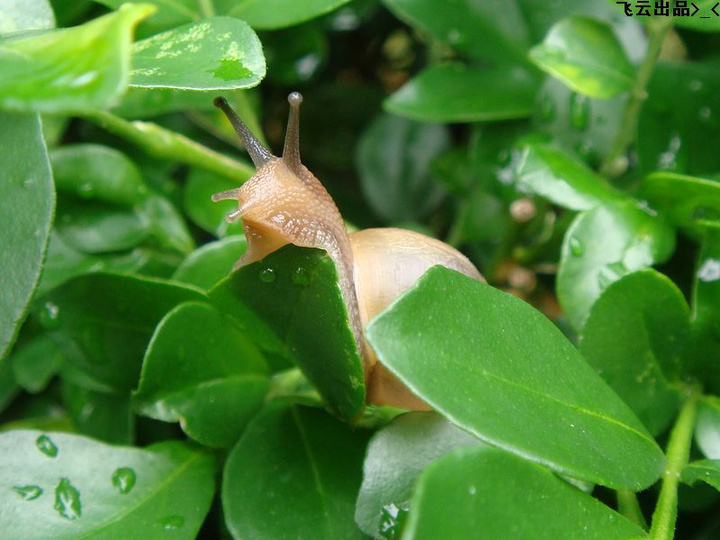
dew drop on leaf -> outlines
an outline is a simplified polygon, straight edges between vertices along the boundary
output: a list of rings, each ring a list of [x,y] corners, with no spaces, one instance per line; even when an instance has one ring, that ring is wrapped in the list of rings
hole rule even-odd
[[[400,539],[409,509],[408,504],[402,504],[398,506],[394,504],[389,504],[382,507],[380,522],[378,526],[378,531],[381,536],[388,540]]]
[[[54,458],[58,455],[58,449],[51,439],[46,435],[40,435],[36,440],[36,446],[40,452],[49,457]]]
[[[122,495],[130,492],[136,483],[136,474],[134,470],[130,468],[117,468],[114,472],[111,479],[112,483]]]
[[[160,520],[159,523],[162,528],[166,530],[175,530],[179,529],[183,527],[185,523],[185,519],[179,515],[170,515]]]
[[[265,283],[271,283],[275,281],[277,276],[276,275],[274,269],[270,268],[266,268],[260,272],[259,276],[261,281]]]
[[[582,256],[585,251],[585,247],[582,241],[575,237],[570,237],[569,242],[570,251],[573,256],[578,257]]]
[[[60,315],[58,306],[52,302],[46,302],[43,306],[38,315],[39,322],[45,329],[53,329],[58,327],[60,323],[59,316]]]
[[[291,281],[296,285],[305,287],[309,285],[310,281],[308,274],[306,269],[302,267],[298,267],[291,275]]]
[[[73,486],[68,478],[62,478],[55,490],[55,500],[54,509],[59,513],[61,517],[71,520],[79,518],[82,512],[80,497],[80,492]]]
[[[43,491],[39,486],[31,485],[24,486],[16,486],[12,488],[23,500],[30,501],[35,500],[42,495]]]

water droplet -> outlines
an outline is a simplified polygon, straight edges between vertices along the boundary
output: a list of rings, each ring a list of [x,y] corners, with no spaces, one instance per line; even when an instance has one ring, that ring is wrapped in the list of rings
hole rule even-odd
[[[703,87],[703,82],[699,80],[692,80],[689,85],[689,88],[691,92],[699,92]]]
[[[381,536],[386,539],[391,540],[400,539],[409,509],[408,504],[401,504],[399,507],[394,504],[384,505],[381,511],[381,518],[378,527],[378,531]]]
[[[460,31],[454,28],[453,28],[448,31],[447,35],[447,39],[449,43],[453,45],[458,45],[456,44],[460,43],[462,37]]]
[[[159,523],[162,528],[166,530],[175,530],[179,529],[183,527],[185,523],[185,519],[179,515],[170,515],[160,520]]]
[[[720,279],[720,260],[708,258],[703,263],[697,272],[697,278],[704,282],[711,282],[716,281]]]
[[[89,198],[93,197],[95,193],[95,189],[93,185],[89,182],[85,182],[80,185],[78,189],[78,193],[80,197],[85,198]]]
[[[576,237],[571,236],[569,240],[569,245],[571,254],[576,257],[579,257],[583,255],[585,251],[585,247],[582,241]]]
[[[310,281],[309,275],[306,269],[302,267],[298,267],[291,275],[291,281],[296,285],[305,287],[309,285]]]
[[[31,485],[25,486],[16,486],[12,488],[23,500],[30,501],[34,500],[38,498],[42,495],[43,491],[39,486]]]
[[[82,512],[80,497],[80,492],[73,486],[68,478],[62,478],[55,490],[55,501],[54,508],[61,516],[67,519],[72,520],[79,518]]]
[[[710,107],[706,106],[704,106],[699,109],[698,114],[700,121],[704,123],[708,123],[710,120],[712,115],[712,111]]]
[[[682,144],[682,140],[677,132],[674,132],[669,139],[667,151],[661,153],[658,159],[658,168],[663,169],[677,169],[677,156]]]
[[[555,116],[555,104],[552,95],[549,93],[544,93],[540,100],[539,109],[540,113],[540,117],[542,121],[549,122],[553,120]]]
[[[266,268],[261,271],[259,275],[261,281],[265,283],[271,283],[275,281],[277,276],[276,275],[274,269],[270,268]]]
[[[58,327],[60,323],[59,316],[59,307],[52,302],[48,301],[43,306],[38,315],[39,322],[45,329],[53,329]]]
[[[58,453],[58,449],[51,439],[46,435],[40,435],[36,440],[36,447],[45,455],[49,457],[53,458],[57,457]]]
[[[134,470],[130,468],[119,468],[114,471],[111,479],[113,486],[115,486],[121,494],[126,494],[130,492],[136,483],[136,474]]]
[[[584,130],[588,127],[590,116],[590,101],[588,97],[582,94],[576,93],[572,93],[570,100],[570,123],[573,128],[580,131]]]

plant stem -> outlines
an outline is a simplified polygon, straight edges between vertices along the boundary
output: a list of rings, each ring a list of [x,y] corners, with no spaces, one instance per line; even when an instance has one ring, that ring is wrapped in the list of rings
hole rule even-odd
[[[243,183],[254,173],[254,169],[248,164],[235,160],[193,141],[182,135],[166,129],[154,123],[138,121],[131,122],[105,111],[95,111],[90,113],[84,113],[83,117],[104,129],[138,146],[147,153],[156,157],[175,160],[192,166],[196,166]]]
[[[702,394],[697,387],[692,387],[672,430],[670,436],[666,453],[667,463],[662,478],[662,485],[658,501],[652,519],[652,524],[648,538],[652,540],[673,540],[677,514],[678,485],[682,471],[688,462],[691,442],[698,402]]]
[[[640,508],[636,494],[629,490],[617,490],[616,493],[619,514],[620,513],[631,521],[647,531],[648,526]]]
[[[201,15],[204,18],[215,16],[216,12],[212,0],[197,0],[198,7]]]
[[[614,144],[607,155],[599,172],[607,176],[618,176],[623,173],[626,167],[618,167],[618,162],[626,153],[629,147],[634,141],[636,136],[639,116],[643,102],[647,99],[647,86],[660,54],[665,37],[672,24],[672,17],[655,17],[647,25],[649,37],[648,51],[645,58],[639,67],[622,119],[620,130]]]

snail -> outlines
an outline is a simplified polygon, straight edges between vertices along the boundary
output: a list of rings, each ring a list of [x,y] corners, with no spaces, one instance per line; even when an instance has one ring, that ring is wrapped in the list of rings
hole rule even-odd
[[[241,187],[213,195],[213,201],[238,200],[238,207],[226,217],[230,222],[241,218],[249,247],[238,262],[236,268],[255,262],[288,243],[325,250],[336,266],[339,284],[357,346],[362,355],[368,403],[393,406],[413,410],[430,410],[429,406],[412,393],[379,362],[364,338],[363,326],[416,282],[429,267],[440,264],[481,281],[483,277],[471,262],[456,249],[436,239],[408,230],[393,228],[374,228],[348,233],[341,215],[333,200],[317,178],[301,163],[299,145],[299,108],[303,98],[297,91],[288,96],[290,112],[282,156],[277,158],[253,135],[223,97],[216,98],[214,104],[223,111],[242,140],[257,170],[255,174]]]

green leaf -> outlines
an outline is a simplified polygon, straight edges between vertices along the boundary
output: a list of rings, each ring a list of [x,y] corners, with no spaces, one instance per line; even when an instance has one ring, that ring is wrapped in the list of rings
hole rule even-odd
[[[349,2],[350,0],[242,0],[218,0],[219,10],[230,16],[245,20],[254,28],[260,30],[270,30],[293,26],[328,13]]]
[[[678,225],[692,228],[696,221],[710,220],[720,222],[720,181],[711,179],[678,174],[670,172],[659,172],[648,175],[643,181],[641,189],[641,196],[647,199],[652,206],[662,212]]]
[[[234,443],[252,417],[260,410],[268,387],[268,368],[263,358],[249,339],[237,329],[232,321],[208,304],[184,303],[169,312],[158,325],[146,352],[139,387],[134,396],[134,408],[141,414],[167,422],[180,421],[182,429],[191,437],[206,446],[227,447]]]
[[[227,526],[234,538],[252,539],[285,538],[289,535],[298,539],[329,540],[363,538],[353,520],[355,498],[361,481],[361,467],[367,435],[361,431],[355,431],[319,410],[297,407],[281,402],[273,402],[250,425],[228,457],[223,476],[222,501]]]
[[[438,458],[457,448],[465,446],[473,446],[481,444],[476,438],[454,426],[438,414],[430,412],[418,412],[401,415],[374,435],[369,443],[363,468],[363,480],[358,497],[355,513],[355,520],[365,534],[376,536],[383,521],[383,509],[400,508],[410,501],[414,484],[424,468]]]
[[[716,396],[704,396],[699,404],[694,433],[697,444],[704,456],[712,460],[720,459],[720,398]]]
[[[11,364],[16,382],[25,390],[32,393],[38,393],[45,389],[50,380],[55,374],[62,364],[64,359],[58,347],[47,334],[42,334],[14,349],[8,360]]]
[[[516,169],[517,180],[520,186],[546,198],[554,203],[573,210],[587,210],[605,202],[624,200],[626,197],[609,185],[603,177],[561,151],[548,145],[532,143],[525,146]]]
[[[474,2],[470,0],[462,0],[446,3],[441,10],[433,0],[383,0],[384,5],[404,22],[472,57],[492,61],[505,60],[526,62],[526,52],[530,45],[531,40],[522,7],[516,2]]]
[[[128,82],[130,59],[129,51],[133,30],[136,24],[151,13],[154,8],[145,4],[125,4],[117,11],[76,27],[8,39],[0,42],[0,70],[3,74],[0,84],[0,107],[22,111],[61,112],[75,112],[107,107],[113,104],[125,90]]]
[[[529,117],[532,111],[535,93],[538,85],[537,80],[525,70],[516,66],[511,68],[501,67],[482,69],[471,68],[460,64],[441,64],[426,69],[407,83],[385,101],[384,106],[391,113],[421,121],[432,122],[461,122],[494,121]]]
[[[689,8],[690,12],[694,16],[673,17],[673,25],[678,27],[691,29],[700,32],[720,32],[720,17],[716,16],[717,8],[717,2],[714,0],[694,0]],[[697,6],[697,13],[694,13]]]
[[[14,340],[27,311],[28,306],[39,279],[44,256],[48,241],[55,201],[55,197],[49,163],[44,142],[42,138],[38,116],[0,113],[0,149],[0,240],[0,266],[3,276],[3,291],[0,295],[0,360],[4,357]]]
[[[690,485],[695,485],[697,482],[702,481],[720,491],[720,460],[700,460],[692,463],[683,469],[682,476],[682,481]]]
[[[328,38],[325,31],[320,25],[311,23],[294,27],[281,31],[264,33],[262,40],[264,52],[268,63],[268,78],[277,85],[290,86],[307,83],[318,76],[324,69],[328,59],[329,51]]]
[[[184,254],[190,253],[195,248],[195,243],[188,229],[182,213],[166,198],[158,195],[151,195],[142,202],[136,209],[140,217],[148,224],[149,232],[161,245]]]
[[[97,392],[80,387],[64,379],[62,385],[63,402],[73,425],[79,433],[107,443],[116,444],[129,444],[133,443],[134,423],[134,418],[131,414],[130,403],[130,397],[128,393],[120,395]]]
[[[61,347],[66,358],[85,373],[99,385],[95,389],[125,392],[134,388],[137,384],[143,354],[151,335],[160,319],[171,309],[181,302],[190,301],[202,301],[205,297],[200,291],[164,280],[110,274],[96,273],[76,277],[42,297],[34,308],[34,314]]]
[[[192,169],[189,176],[183,192],[183,206],[186,213],[194,223],[206,231],[217,236],[224,236],[243,233],[241,222],[228,223],[226,216],[231,212],[236,209],[238,205],[237,201],[224,201],[214,202],[210,199],[214,193],[237,188],[237,182],[211,172],[200,169]]]
[[[549,466],[562,474],[615,488],[641,489],[653,483],[662,471],[664,459],[661,451],[634,414],[590,367],[577,350],[545,316],[517,298],[442,267],[434,267],[415,286],[369,324],[367,336],[381,363],[397,376],[416,394],[455,424],[469,431],[484,441]]]
[[[207,454],[176,442],[161,443],[142,449],[111,446],[81,436],[37,431],[11,431],[0,434],[0,454],[4,456],[0,466],[0,477],[4,478],[6,487],[0,493],[0,505],[4,510],[0,517],[0,526],[7,537],[24,539],[131,538],[194,538],[199,530],[212,501],[214,489],[214,460]]]
[[[127,207],[131,207],[145,200],[148,195],[148,189],[137,166],[124,154],[113,148],[96,144],[77,144],[63,146],[50,152],[50,156],[56,188],[60,191],[84,199],[95,200]]]
[[[683,363],[690,336],[690,312],[681,291],[666,277],[650,268],[626,275],[604,290],[593,306],[583,330],[580,350],[588,361],[639,417],[652,435],[658,435],[666,429],[675,417],[682,397],[680,389],[672,384],[679,381],[687,370]]]
[[[708,228],[703,239],[701,250],[698,256],[693,285],[692,302],[694,314],[694,318],[692,326],[693,346],[692,356],[704,381],[716,393],[720,393],[720,366],[717,360],[720,356],[720,228]]]
[[[609,24],[587,17],[568,17],[553,26],[541,44],[531,48],[530,57],[539,67],[560,80],[577,92],[596,98],[609,98],[631,89],[635,78],[634,68],[626,56],[620,43]]]
[[[645,212],[629,201],[596,207],[577,216],[565,235],[557,281],[557,292],[561,307],[575,329],[581,329],[593,304],[605,288],[626,274],[666,260],[674,250],[675,242],[674,231],[662,221]],[[602,245],[602,249],[595,248]]]
[[[202,289],[208,289],[231,273],[235,264],[247,248],[247,242],[244,237],[236,236],[230,236],[218,241],[206,244],[191,253],[177,269],[172,279],[177,281],[196,286]]]
[[[499,450],[476,448],[465,448],[452,453],[431,465],[420,477],[403,537],[410,539],[455,538],[475,538],[481,530],[483,538],[492,539],[536,540],[566,538],[578,538],[603,540],[644,538],[646,532],[596,499],[558,478],[546,469]]]
[[[265,62],[260,42],[253,30],[244,21],[227,17],[211,17],[198,22],[190,23],[153,36],[135,43],[132,52],[133,67],[131,85],[135,87],[156,88],[170,88],[203,91],[254,87],[265,77]]]
[[[196,0],[144,0],[144,3],[153,5],[157,10],[142,23],[142,27],[146,27],[151,29],[153,34],[154,33],[199,19],[198,4]],[[117,9],[128,1],[126,0],[93,0],[113,9]]]
[[[0,35],[23,31],[51,29],[55,27],[55,18],[52,7],[47,0],[24,0],[22,1],[14,1],[4,2],[0,7]]]
[[[365,404],[365,391],[363,366],[357,349],[340,289],[334,264],[325,251],[299,248],[289,244],[258,262],[240,268],[208,293],[211,300],[221,311],[231,315],[245,332],[262,348],[291,359],[296,363],[325,399],[332,410],[344,419],[353,419],[359,415]]]
[[[425,124],[385,114],[376,119],[364,132],[357,147],[356,160],[362,189],[366,199],[377,214],[389,222],[414,221],[426,216],[436,208],[443,198],[443,191],[434,179],[429,168],[430,161],[450,146],[450,135],[446,126]]]

